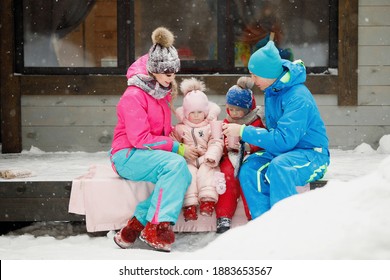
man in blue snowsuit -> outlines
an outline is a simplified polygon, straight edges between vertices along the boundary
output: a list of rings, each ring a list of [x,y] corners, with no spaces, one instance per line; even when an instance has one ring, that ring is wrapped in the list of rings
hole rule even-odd
[[[264,150],[251,155],[243,162],[238,177],[251,214],[253,219],[263,214],[279,201],[297,193],[296,186],[303,186],[308,183],[322,178],[326,171],[330,159],[328,147],[328,138],[326,134],[326,129],[313,96],[304,83],[306,79],[306,71],[302,61],[291,62],[281,58],[273,41],[269,41],[265,46],[253,53],[249,60],[248,67],[251,73],[253,82],[264,92],[265,120],[267,129],[235,124],[224,124],[224,135],[240,136],[243,141],[263,148]]]

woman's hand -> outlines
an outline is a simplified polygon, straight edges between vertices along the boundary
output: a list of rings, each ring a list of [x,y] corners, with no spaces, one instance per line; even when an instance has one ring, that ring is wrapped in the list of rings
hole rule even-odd
[[[197,149],[195,147],[184,144],[184,158],[188,160],[194,160],[198,158],[199,156]]]

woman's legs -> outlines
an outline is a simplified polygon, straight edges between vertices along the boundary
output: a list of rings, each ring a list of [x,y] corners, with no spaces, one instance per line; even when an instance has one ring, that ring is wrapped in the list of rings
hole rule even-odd
[[[140,150],[136,149],[130,150],[127,149],[119,151],[113,155],[112,160],[119,175],[126,179],[136,181],[148,181],[154,183],[155,187],[150,197],[138,204],[134,215],[144,226],[148,221],[154,223],[165,222],[176,223],[178,217],[181,209],[185,193],[191,181],[191,175],[188,169],[185,159],[181,156],[175,153],[158,150]]]

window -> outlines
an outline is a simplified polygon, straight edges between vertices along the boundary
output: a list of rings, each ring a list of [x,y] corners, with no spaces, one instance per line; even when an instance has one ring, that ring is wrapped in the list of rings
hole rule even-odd
[[[15,21],[24,23],[17,25],[17,71],[24,73],[40,74],[63,73],[114,73],[109,68],[118,68],[118,60],[123,62],[121,66],[125,68],[125,47],[118,48],[118,44],[122,42],[118,38],[117,0],[89,0],[85,1],[63,0],[59,1],[51,0],[47,1],[43,0],[25,0],[16,2],[16,8],[21,11]],[[87,71],[81,68],[89,68]]]
[[[176,37],[175,46],[178,50],[182,63],[181,73],[208,74],[216,73],[235,74],[247,73],[246,67],[250,55],[268,41],[271,31],[275,34],[275,41],[282,57],[288,59],[301,58],[311,72],[323,72],[330,68],[337,68],[337,24],[338,12],[336,0],[309,1],[305,0],[223,0],[191,0],[187,1],[175,0],[135,0],[131,1],[103,0],[76,1],[70,0],[33,0],[18,0],[16,4],[16,21],[24,24],[17,24],[16,44],[17,48],[17,72],[25,74],[123,74],[130,63],[148,51],[151,44],[150,34],[157,26],[165,26],[173,31]]]
[[[164,26],[172,30],[175,35],[175,45],[181,59],[181,72],[194,73],[206,73],[212,71],[212,69],[221,69],[226,65],[225,37],[227,31],[225,21],[226,5],[223,1],[195,0],[188,1],[172,0],[161,1],[157,0],[134,0],[134,10],[136,14],[134,18],[134,26],[135,32],[134,36],[135,54],[135,58],[147,53],[151,45],[151,41],[150,37],[153,30],[159,26]]]
[[[337,68],[337,31],[337,7],[337,1],[316,1],[294,0],[284,1],[280,0],[268,1],[262,1],[248,0],[244,1],[236,0],[231,2],[230,11],[229,15],[232,19],[233,24],[234,44],[235,56],[234,67],[246,67],[250,56],[253,52],[266,44],[269,40],[270,32],[274,32],[274,40],[282,58],[292,60],[296,58],[302,59],[309,68],[313,71],[322,71],[329,67]]]

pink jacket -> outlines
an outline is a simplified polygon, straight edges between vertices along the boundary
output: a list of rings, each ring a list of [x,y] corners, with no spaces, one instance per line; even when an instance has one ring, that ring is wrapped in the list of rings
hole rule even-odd
[[[188,145],[196,147],[199,153],[200,157],[194,162],[189,162],[198,168],[199,168],[202,163],[205,163],[211,167],[217,167],[222,156],[223,152],[223,141],[219,139],[212,139],[210,125],[208,119],[199,124],[194,124],[190,122],[184,118],[182,123],[176,124],[174,132],[174,138],[178,141]]]
[[[141,89],[135,86],[128,86],[117,105],[117,124],[114,131],[112,146],[112,154],[124,148],[153,149],[171,151],[177,151],[179,143],[173,141],[169,136],[172,130],[171,119],[171,112],[169,104],[172,98],[170,94],[160,100],[156,99]],[[129,68],[127,72],[127,79],[136,74],[147,74],[146,63],[149,55],[144,55],[134,62]]]
[[[218,170],[219,174],[219,163],[223,153],[223,143],[222,139],[213,139],[209,122],[207,119],[199,124],[193,124],[184,117],[182,123],[176,124],[173,135],[176,140],[185,144],[196,147],[199,153],[200,157],[193,161],[188,161],[188,167],[192,176],[192,180],[190,185],[188,188],[184,199],[183,206],[198,205],[198,201],[204,200],[217,202],[218,198],[218,194],[216,190],[215,175]]]

